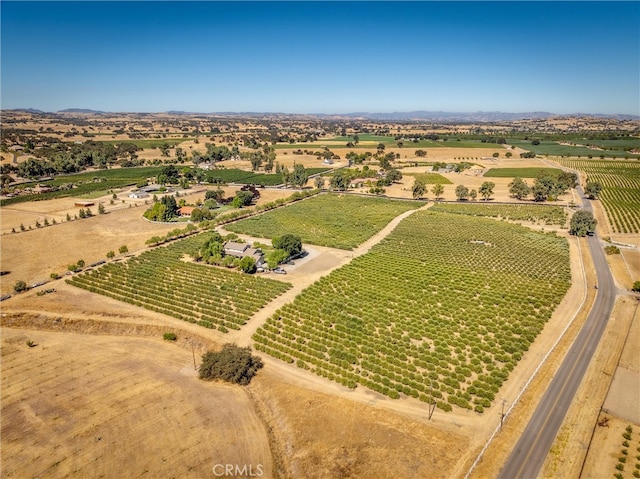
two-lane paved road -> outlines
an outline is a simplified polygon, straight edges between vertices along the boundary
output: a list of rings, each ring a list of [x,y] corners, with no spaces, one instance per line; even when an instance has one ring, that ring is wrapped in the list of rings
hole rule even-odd
[[[597,274],[598,288],[595,301],[588,317],[547,390],[534,414],[499,475],[499,479],[532,479],[537,477],[570,405],[599,342],[613,307],[616,294],[616,290],[603,249],[596,235],[587,238]],[[585,199],[584,210],[593,211],[590,202]],[[582,187],[577,187],[578,193],[584,197]]]

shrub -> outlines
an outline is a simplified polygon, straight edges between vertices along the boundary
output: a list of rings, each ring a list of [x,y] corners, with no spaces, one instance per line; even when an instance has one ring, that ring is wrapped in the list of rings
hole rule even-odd
[[[199,369],[199,375],[200,379],[211,380],[219,379],[236,384],[244,385],[249,384],[252,378],[263,365],[260,358],[251,355],[251,349],[248,347],[243,348],[233,344],[225,344],[220,352],[209,351],[203,355],[203,361]]]
[[[607,246],[604,248],[605,252],[607,255],[620,254],[620,251],[618,247],[611,245],[609,246]]]
[[[19,280],[14,284],[14,291],[19,292],[21,292],[27,290],[27,285],[25,281]]]
[[[26,344],[29,348],[33,348],[34,347],[38,345],[33,341],[31,340],[28,340],[27,339]]]
[[[168,332],[163,334],[163,339],[169,341],[176,341],[177,339],[177,337],[175,333],[172,332]]]

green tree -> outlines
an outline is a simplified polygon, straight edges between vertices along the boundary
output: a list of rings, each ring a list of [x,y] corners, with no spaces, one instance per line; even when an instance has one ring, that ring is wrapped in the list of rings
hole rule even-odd
[[[315,179],[315,188],[318,189],[323,189],[325,185],[325,181],[323,177],[319,175]]]
[[[640,293],[640,281],[635,281],[632,287],[632,291]]]
[[[431,191],[434,195],[436,199],[436,201],[439,200],[444,192],[444,186],[441,184],[435,184]]]
[[[602,185],[599,182],[595,181],[587,181],[585,188],[585,192],[588,198],[593,200],[598,199],[600,193],[602,189]]]
[[[289,180],[292,186],[302,189],[306,185],[309,176],[306,170],[303,165],[299,164],[295,164]]]
[[[105,208],[102,203],[99,203],[98,209],[98,213],[102,215],[103,214],[105,214]]]
[[[462,185],[458,185],[455,190],[455,194],[457,198],[459,201],[466,200],[468,196],[469,192],[469,190],[466,186]]]
[[[115,257],[115,252],[113,250],[109,250],[111,251],[107,252],[106,257],[109,259],[111,259]]]
[[[191,218],[194,221],[199,221],[197,222],[209,220],[215,217],[216,213],[211,211],[208,207],[204,206],[202,206],[202,207],[194,209],[194,213],[196,213],[196,217],[194,220],[193,215],[193,213]],[[200,212],[196,212],[197,209]]]
[[[125,245],[123,245],[119,247],[119,252],[120,254],[124,254],[128,253],[128,247]]]
[[[260,152],[252,152],[250,155],[250,160],[252,171],[258,171],[263,162],[262,153]]]
[[[338,191],[343,191],[347,189],[349,180],[344,173],[338,172],[331,178],[330,183],[331,188]]]
[[[240,261],[239,267],[242,272],[249,274],[253,274],[257,271],[256,262],[254,258],[250,256],[244,256]]]
[[[556,191],[556,180],[552,176],[546,175],[541,175],[534,179],[534,183],[531,189],[531,194],[533,195],[534,201],[538,202],[545,201],[549,199],[554,199]]]
[[[219,203],[224,199],[224,191],[220,188],[216,189],[218,190],[208,190],[205,194],[205,200],[209,200],[212,199]]]
[[[573,215],[570,222],[570,227],[569,232],[570,234],[582,237],[594,231],[597,223],[596,219],[593,217],[592,213],[584,210],[577,210]]]
[[[402,179],[402,175],[399,170],[395,169],[390,169],[387,173],[386,177],[391,183],[399,181]]]
[[[422,198],[425,194],[427,190],[427,186],[426,186],[425,182],[419,179],[415,179],[412,190],[412,195],[414,199],[418,199]]]
[[[175,165],[169,165],[162,167],[157,179],[159,184],[177,184],[179,181],[179,173]]]
[[[164,212],[164,218],[160,221],[170,221],[174,218],[178,216],[178,206],[174,196],[170,195],[164,195],[160,201],[160,204],[164,205],[166,208]]]
[[[27,290],[27,286],[26,282],[22,280],[17,280],[13,287],[13,288],[15,292],[21,292]]]
[[[470,198],[474,201],[476,200],[478,194],[476,190],[474,189],[472,189],[469,193]]]
[[[236,208],[240,208],[245,207],[251,205],[253,198],[253,193],[250,191],[237,191],[231,205]]]
[[[416,150],[415,153],[416,157],[426,157],[427,155],[427,151],[420,149],[418,150]]]
[[[202,363],[199,368],[199,375],[200,379],[209,380],[221,380],[236,384],[247,385],[263,365],[262,361],[257,357],[251,355],[250,347],[242,348],[234,344],[225,344],[220,352],[209,351],[202,356]]]
[[[523,200],[529,195],[531,190],[524,180],[516,176],[509,185],[509,191],[511,195],[519,200]]]
[[[159,202],[155,202],[151,208],[147,209],[143,215],[145,218],[151,221],[156,221],[160,222],[165,221],[166,215],[166,206]]]
[[[220,264],[223,257],[223,245],[224,241],[221,235],[217,232],[213,232],[210,237],[201,247],[199,251],[199,259],[209,264]]]
[[[486,202],[489,198],[490,198],[493,193],[493,190],[495,186],[495,183],[488,181],[484,181],[486,182],[483,182],[479,189],[479,192]]]
[[[293,234],[285,234],[279,237],[273,238],[272,242],[273,248],[280,249],[286,251],[289,256],[294,256],[302,252],[302,244],[301,237]]]
[[[556,182],[563,191],[563,194],[566,190],[577,187],[578,182],[578,177],[576,173],[574,173],[563,171],[558,176]]]

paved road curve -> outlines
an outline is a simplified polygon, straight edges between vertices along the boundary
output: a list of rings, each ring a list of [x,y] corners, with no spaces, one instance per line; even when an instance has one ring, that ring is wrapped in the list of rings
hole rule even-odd
[[[603,250],[596,235],[587,238],[596,271],[598,283],[598,290],[591,312],[547,390],[534,414],[499,475],[499,479],[532,479],[537,477],[569,407],[598,344],[612,310],[616,294],[616,289]],[[585,199],[584,210],[593,211],[590,202]],[[584,197],[582,189],[578,187],[578,193]]]

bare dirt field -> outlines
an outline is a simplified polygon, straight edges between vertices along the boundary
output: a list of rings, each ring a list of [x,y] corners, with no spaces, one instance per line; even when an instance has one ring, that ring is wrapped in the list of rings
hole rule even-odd
[[[431,425],[426,419],[409,419],[370,405],[355,402],[299,387],[283,381],[268,369],[250,384],[251,393],[257,400],[268,421],[274,427],[276,443],[287,459],[289,472],[293,478],[385,478],[389,477],[408,478],[449,478],[451,465],[455,463],[468,444],[467,431],[456,432]]]
[[[249,398],[243,388],[200,381],[195,374],[190,353],[171,344],[165,344],[160,340],[47,332],[4,328],[2,332],[2,454],[3,478],[40,477],[212,477],[212,468],[217,464],[247,464],[257,468],[259,464],[268,478],[272,476],[273,466],[266,429],[254,411]],[[37,346],[27,347],[26,340],[34,341]]]
[[[120,246],[126,245],[131,252],[145,247],[145,241],[152,236],[166,234],[169,230],[174,229],[177,225],[156,224],[145,220],[142,216],[145,207],[124,209],[104,215],[98,215],[93,217],[14,234],[3,235],[0,247],[3,271],[11,272],[1,277],[1,290],[4,295],[11,292],[14,283],[19,280],[30,283],[48,279],[51,273],[65,274],[68,265],[82,259],[88,264],[104,259],[107,251],[114,250],[117,254]],[[30,203],[28,206],[47,207],[38,203]],[[66,200],[51,200],[57,202]]]
[[[640,463],[637,459],[640,445],[640,408],[637,401],[640,396],[640,357],[638,353],[640,346],[640,308],[636,305],[634,318],[630,328],[609,390],[598,418],[598,422],[604,425],[594,428],[593,435],[589,448],[581,477],[588,478],[595,478],[606,477],[615,472],[619,472],[615,468],[623,449],[628,449],[630,454],[623,477],[630,477],[636,463]],[[629,446],[623,446],[625,430],[630,425],[633,430]]]

